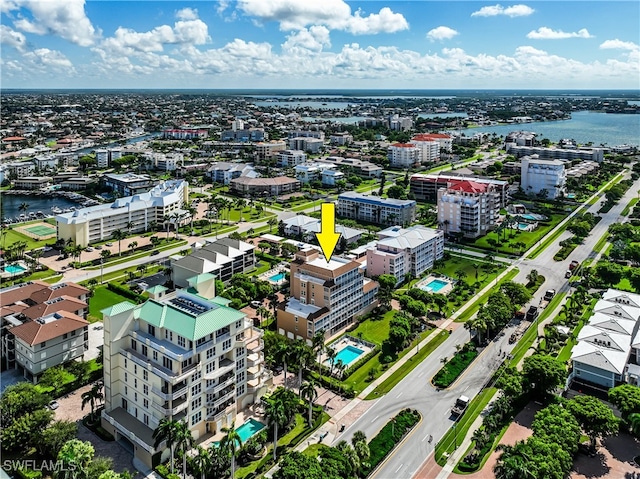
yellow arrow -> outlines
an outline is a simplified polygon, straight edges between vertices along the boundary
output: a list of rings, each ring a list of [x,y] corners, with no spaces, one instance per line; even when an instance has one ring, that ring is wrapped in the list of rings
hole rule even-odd
[[[340,237],[340,234],[335,232],[335,203],[322,203],[321,208],[321,228],[319,233],[316,233],[316,236],[322,249],[324,255],[327,262],[329,262],[333,254]]]

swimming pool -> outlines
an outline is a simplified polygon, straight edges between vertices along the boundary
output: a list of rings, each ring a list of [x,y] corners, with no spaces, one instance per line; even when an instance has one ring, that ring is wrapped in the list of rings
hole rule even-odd
[[[254,419],[249,419],[236,430],[239,435],[241,439],[243,444],[250,438],[257,433],[266,427],[266,425]]]
[[[421,289],[422,289],[429,292],[434,292],[436,293],[449,284],[447,281],[440,280],[438,279],[434,279],[427,284],[421,287]]]
[[[266,427],[266,425],[254,419],[250,419],[236,429],[236,431],[240,437],[243,445],[253,436]],[[217,441],[210,443],[215,447],[219,447],[221,441]],[[240,447],[241,443],[236,446]]]
[[[281,281],[284,279],[285,279],[285,273],[281,272],[269,277],[269,280],[276,282]]]
[[[518,225],[518,229],[522,230],[526,230],[528,229],[530,225],[525,223],[519,223]]]
[[[19,265],[9,265],[3,268],[3,270],[7,273],[14,274],[21,273],[27,270],[27,269]]]
[[[354,361],[361,355],[365,352],[363,350],[350,345],[348,345],[339,351],[336,356],[334,360],[334,364],[340,361],[346,366],[347,366]]]
[[[521,218],[529,220],[535,221],[538,219],[535,215],[529,214],[524,214],[519,216],[521,216]]]

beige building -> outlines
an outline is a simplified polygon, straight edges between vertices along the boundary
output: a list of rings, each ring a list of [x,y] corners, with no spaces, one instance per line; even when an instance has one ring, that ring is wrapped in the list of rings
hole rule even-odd
[[[328,263],[316,249],[305,249],[297,253],[290,267],[290,298],[279,305],[277,313],[277,325],[279,333],[293,339],[303,339],[309,342],[316,331],[323,331],[331,335],[352,324],[355,318],[373,309],[377,304],[376,295],[378,288],[378,283],[365,277],[362,265],[355,261],[334,256]]]
[[[269,196],[277,196],[297,191],[301,189],[301,182],[297,179],[284,176],[269,178],[253,178],[246,176],[233,179],[230,182],[231,192],[244,196],[254,196],[259,195],[260,197]]]
[[[56,218],[58,239],[71,240],[77,245],[86,246],[92,243],[112,238],[113,232],[119,230],[129,232],[128,224],[132,222],[131,232],[137,232],[148,231],[152,224],[159,225],[165,224],[169,217],[175,213],[188,214],[182,208],[188,197],[188,183],[183,180],[165,181],[148,192],[124,198],[118,198],[114,203],[83,208],[74,212],[57,215]]]
[[[15,337],[15,350],[17,367],[22,370],[26,379],[36,382],[41,374],[48,368],[66,363],[82,356],[88,350],[88,321],[72,313],[65,311],[59,311],[32,321],[28,321],[18,326],[11,328],[9,333]]]
[[[102,426],[119,440],[130,445],[135,457],[151,468],[168,458],[170,452],[163,442],[156,450],[152,433],[163,418],[187,421],[195,440],[199,442],[233,423],[239,410],[258,402],[271,382],[271,375],[264,367],[262,330],[255,328],[245,314],[227,307],[228,300],[215,296],[215,277],[209,273],[191,278],[189,289],[168,293],[162,285],[149,289],[150,300],[139,306],[125,301],[104,310],[104,364],[105,408],[102,414]]]
[[[438,213],[438,222],[447,234],[460,233],[467,237],[474,238],[485,235],[494,228],[500,210],[500,192],[496,186],[488,183],[481,183],[469,180],[451,180],[446,187],[439,189],[437,205]]]
[[[260,161],[268,160],[277,156],[278,152],[287,149],[286,141],[280,140],[272,140],[274,141],[256,143],[255,146],[256,159]]]
[[[37,190],[51,185],[53,178],[44,176],[27,176],[23,177],[20,177],[14,180],[14,185],[15,189],[30,190]]]
[[[16,285],[0,290],[0,319],[1,323],[0,336],[0,354],[4,367],[8,369],[21,369],[26,379],[37,382],[39,376],[45,369],[59,365],[81,356],[87,349],[82,331],[87,324],[85,320],[88,310],[87,302],[89,290],[75,283],[62,283],[54,286],[39,280]]]

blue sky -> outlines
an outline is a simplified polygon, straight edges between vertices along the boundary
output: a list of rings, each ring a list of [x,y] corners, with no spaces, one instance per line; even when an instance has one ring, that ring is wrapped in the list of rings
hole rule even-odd
[[[532,2],[400,1],[289,0],[165,1],[3,0],[0,7],[1,77],[2,88],[421,88],[516,88],[555,89],[640,88],[640,1],[538,1]]]

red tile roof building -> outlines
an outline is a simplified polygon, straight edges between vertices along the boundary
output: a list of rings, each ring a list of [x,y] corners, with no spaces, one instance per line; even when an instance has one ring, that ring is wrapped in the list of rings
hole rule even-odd
[[[500,207],[500,193],[495,185],[463,179],[449,181],[445,188],[440,188],[437,195],[438,223],[447,235],[459,234],[472,239],[486,234],[495,227]]]

